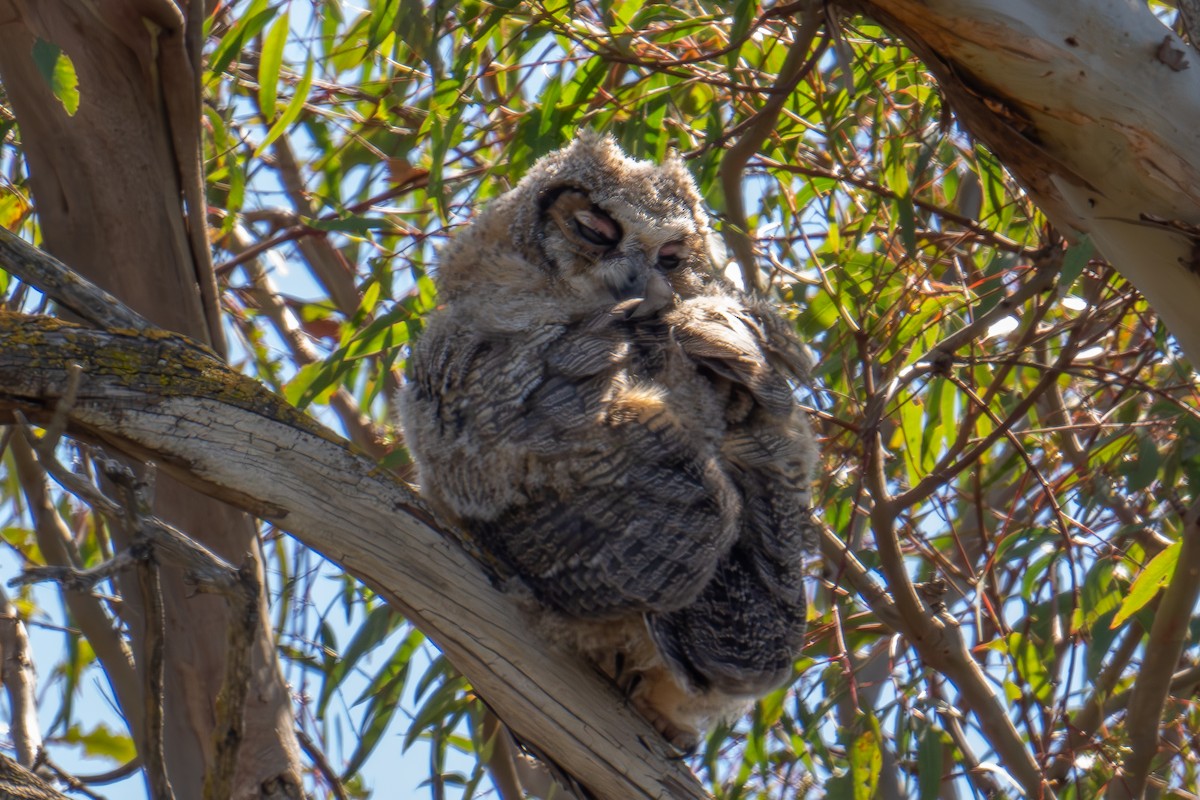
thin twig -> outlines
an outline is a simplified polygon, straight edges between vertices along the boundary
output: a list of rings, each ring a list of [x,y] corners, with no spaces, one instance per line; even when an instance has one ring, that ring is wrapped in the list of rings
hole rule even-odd
[[[1109,696],[1141,642],[1144,632],[1138,622],[1134,621],[1108,662],[1093,682],[1091,693],[1066,725],[1067,735],[1062,750],[1046,770],[1047,778],[1055,785],[1062,785],[1076,761],[1076,752],[1088,744],[1107,716],[1110,703],[1116,699]],[[1122,695],[1125,702],[1122,707],[1128,702],[1128,695]]]
[[[325,780],[336,800],[349,800],[344,787],[339,777],[333,769],[324,753],[303,730],[297,729],[296,733],[297,739],[301,747]]]
[[[68,772],[49,758],[43,751],[39,759],[39,765],[45,767],[59,780],[65,784],[74,793],[79,793],[92,800],[105,800],[103,796],[96,793],[89,788],[87,780],[80,776],[76,776]],[[140,760],[136,759],[132,763],[140,764]]]
[[[1052,243],[1049,249],[1034,259],[1033,274],[1014,291],[1002,299],[986,313],[978,315],[973,321],[951,334],[931,348],[918,362],[929,362],[940,368],[948,368],[956,351],[966,344],[982,335],[997,321],[1011,314],[1029,299],[1049,290],[1053,287],[1061,271],[1062,259],[1062,249]]]

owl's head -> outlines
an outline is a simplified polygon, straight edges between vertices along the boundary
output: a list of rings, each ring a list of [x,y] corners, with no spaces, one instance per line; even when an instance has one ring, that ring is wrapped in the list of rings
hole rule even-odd
[[[567,147],[541,158],[515,188],[491,204],[443,255],[440,282],[441,290],[453,292],[460,281],[506,284],[506,280],[534,282],[576,308],[603,307],[643,298],[639,313],[646,314],[667,306],[676,298],[698,295],[713,274],[719,250],[693,180],[677,156],[661,164],[631,159],[623,153],[612,138],[585,132]],[[465,247],[474,254],[471,265],[464,263]],[[481,263],[480,248],[493,251]],[[526,284],[526,289],[536,291],[539,286]]]

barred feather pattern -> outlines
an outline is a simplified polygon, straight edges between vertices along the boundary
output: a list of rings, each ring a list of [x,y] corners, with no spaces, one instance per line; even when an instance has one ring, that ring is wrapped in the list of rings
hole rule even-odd
[[[542,160],[516,188],[499,199],[443,252],[437,279],[442,302],[413,348],[401,403],[406,440],[417,461],[423,491],[518,576],[546,632],[596,660],[628,691],[635,704],[673,743],[689,749],[711,721],[784,684],[802,645],[805,623],[805,559],[812,549],[809,488],[817,456],[814,438],[794,393],[806,376],[807,358],[788,326],[765,302],[750,300],[715,274],[709,229],[692,181],[677,160],[661,166],[627,159],[609,139],[584,135],[572,146]],[[565,191],[570,203],[556,206]]]

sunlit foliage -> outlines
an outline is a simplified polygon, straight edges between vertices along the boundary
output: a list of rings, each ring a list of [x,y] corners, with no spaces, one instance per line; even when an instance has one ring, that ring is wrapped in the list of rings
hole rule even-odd
[[[216,3],[206,30],[203,119],[211,233],[227,324],[241,368],[339,429],[391,469],[409,465],[392,409],[409,342],[437,300],[430,280],[438,245],[480,206],[584,127],[610,133],[633,155],[660,160],[675,151],[685,159],[735,256],[751,237],[754,272],[746,278],[778,302],[812,350],[817,367],[807,402],[823,438],[824,468],[816,494],[829,537],[814,569],[811,640],[790,687],[763,700],[747,718],[715,731],[692,765],[719,798],[922,797],[1012,795],[1022,780],[1014,746],[1068,797],[1100,797],[1129,747],[1125,705],[1200,476],[1200,412],[1194,377],[1144,300],[1083,241],[1065,243],[989,153],[961,130],[921,62],[870,20],[806,12],[797,4],[590,2],[253,2]],[[467,683],[401,618],[313,554],[268,529],[273,612],[284,669],[297,693],[300,725],[332,767],[310,773],[319,792],[336,778],[350,795],[390,796],[380,777],[414,741],[429,742],[428,791],[435,797],[475,796],[491,789],[481,763],[476,701]],[[1200,648],[1193,630],[1163,715],[1164,744],[1153,774],[1166,787],[1196,787],[1199,716],[1189,697],[1200,678]],[[73,710],[91,654],[81,647],[48,655],[41,672],[61,713],[52,746],[78,741],[116,759],[127,751]],[[37,228],[12,117],[1,105],[0,225]],[[4,540],[21,562],[40,562],[11,472],[4,472]],[[916,635],[932,622],[960,632],[968,659],[934,658]],[[90,518],[62,502],[86,559],[102,558],[105,543]],[[23,592],[19,609],[33,620],[63,623],[58,605]],[[741,164],[732,159],[739,142],[751,148]]]

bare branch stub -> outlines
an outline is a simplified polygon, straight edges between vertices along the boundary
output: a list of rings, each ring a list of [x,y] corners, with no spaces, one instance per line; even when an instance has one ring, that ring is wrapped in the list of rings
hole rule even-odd
[[[19,763],[28,768],[32,768],[43,745],[43,741],[37,717],[36,677],[30,651],[28,636],[24,625],[5,593],[0,590],[0,678],[8,695],[11,712],[10,732]]]
[[[6,271],[38,289],[91,324],[102,328],[144,330],[154,327],[145,319],[117,301],[114,297],[82,277],[60,262],[4,228],[0,228],[0,262]]]

